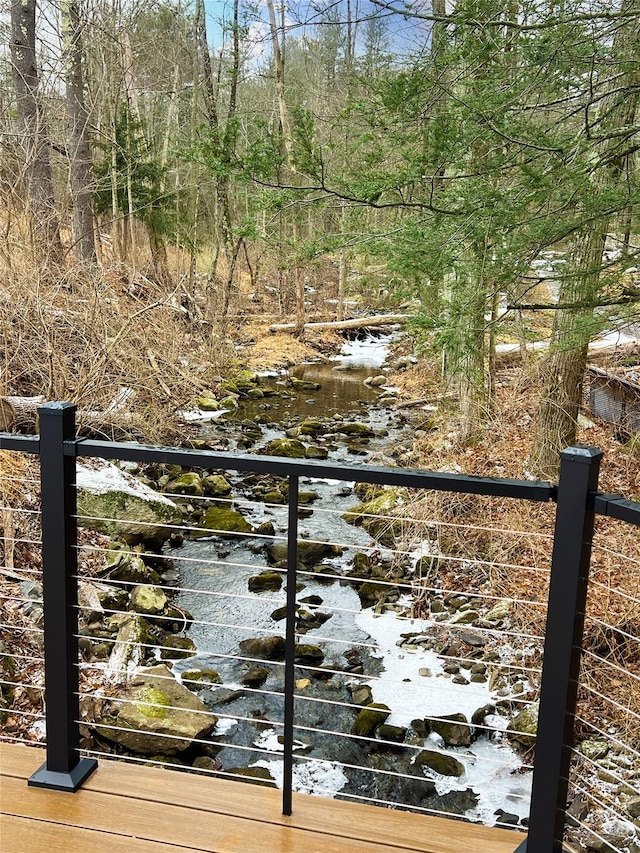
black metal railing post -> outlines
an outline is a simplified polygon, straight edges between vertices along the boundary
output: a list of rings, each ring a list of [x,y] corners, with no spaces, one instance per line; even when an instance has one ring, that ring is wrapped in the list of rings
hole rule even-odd
[[[299,478],[291,475],[288,480],[288,529],[287,552],[286,627],[285,652],[284,714],[283,725],[283,788],[282,811],[284,815],[292,815],[292,802],[294,717],[295,661],[297,581],[297,553]]]
[[[515,853],[561,853],[562,849],[581,652],[595,513],[593,503],[597,485],[602,452],[597,449],[572,447],[562,452],[553,549],[538,722],[528,836]]]
[[[74,792],[97,767],[97,761],[79,757],[78,639],[77,590],[76,460],[75,455],[65,455],[65,442],[75,439],[75,406],[68,403],[48,403],[39,408],[41,484],[43,588],[46,722],[47,740],[46,761],[28,780],[29,786]]]

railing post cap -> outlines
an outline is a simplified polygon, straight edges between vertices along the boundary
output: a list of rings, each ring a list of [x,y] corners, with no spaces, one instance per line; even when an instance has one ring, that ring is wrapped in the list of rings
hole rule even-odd
[[[585,464],[591,464],[594,460],[599,459],[603,456],[603,452],[599,448],[589,447],[573,446],[563,450],[560,454],[561,459],[574,462],[579,462]]]
[[[61,417],[68,412],[75,411],[77,407],[75,403],[67,402],[56,402],[55,401],[43,403],[37,410],[39,415],[52,416],[56,416]]]

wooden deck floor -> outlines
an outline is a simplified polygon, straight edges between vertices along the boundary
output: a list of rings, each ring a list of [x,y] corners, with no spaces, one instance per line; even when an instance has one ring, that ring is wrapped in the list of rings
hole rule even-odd
[[[411,853],[513,853],[524,837],[519,833],[346,802],[294,794],[292,817],[281,816],[281,792],[248,784],[104,760],[78,793],[72,794],[27,787],[26,780],[44,760],[43,749],[0,743],[0,850],[4,853],[187,853],[192,850],[208,853]]]

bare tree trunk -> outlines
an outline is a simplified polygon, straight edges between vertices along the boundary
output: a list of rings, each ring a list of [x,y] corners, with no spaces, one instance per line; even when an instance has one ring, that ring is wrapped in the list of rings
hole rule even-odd
[[[91,173],[91,157],[87,133],[88,118],[84,100],[82,31],[78,0],[64,0],[61,4],[63,40],[66,81],[67,118],[69,130],[68,152],[70,163],[70,180],[73,204],[73,232],[76,257],[82,262],[95,263],[96,259],[93,205],[93,185]]]
[[[44,111],[39,98],[39,80],[35,49],[35,18],[36,0],[11,0],[11,51],[13,79],[17,98],[17,111],[22,130],[22,140],[25,162],[25,176],[32,229],[38,252],[42,253],[42,246],[46,247],[46,259],[59,266],[63,260],[63,248],[60,238],[58,214],[56,210],[50,159],[50,147],[47,135]]]
[[[583,306],[596,301],[605,244],[612,217],[611,213],[594,220],[589,219],[580,231],[574,243],[571,266],[564,278],[559,300],[564,304],[577,303],[575,307],[555,311],[550,353],[543,372],[541,398],[538,410],[530,463],[533,474],[552,479],[558,474],[561,451],[575,441],[583,378],[586,367],[588,347],[594,328],[594,309]],[[633,155],[633,140],[629,138],[630,151],[620,131],[635,125],[640,97],[640,71],[635,60],[635,52],[640,44],[640,0],[623,0],[621,11],[630,24],[621,24],[616,33],[613,49],[617,74],[611,73],[610,91],[600,101],[600,142],[597,153],[601,166],[593,174],[594,194],[619,185],[624,176],[629,157]]]
[[[275,76],[275,83],[279,112],[279,117],[283,143],[286,155],[287,163],[291,171],[295,171],[292,164],[292,135],[288,109],[285,98],[284,67],[284,60],[283,49],[280,44],[273,0],[266,0],[269,16],[272,44],[274,56]]]

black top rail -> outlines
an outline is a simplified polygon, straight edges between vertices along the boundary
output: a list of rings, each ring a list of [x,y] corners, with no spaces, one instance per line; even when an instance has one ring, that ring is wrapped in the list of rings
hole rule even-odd
[[[77,669],[78,649],[77,640],[76,457],[87,457],[272,474],[289,479],[285,704],[283,813],[292,812],[291,781],[293,734],[295,614],[298,482],[300,477],[319,478],[557,504],[551,570],[537,740],[528,835],[518,848],[518,853],[552,853],[562,852],[578,680],[595,515],[600,514],[640,526],[640,504],[615,495],[604,495],[597,490],[601,451],[576,446],[562,452],[559,484],[367,465],[337,464],[333,462],[95,440],[76,436],[74,404],[48,403],[39,408],[40,436],[28,436],[0,433],[0,449],[39,455],[41,468],[45,637],[45,685],[47,701],[47,760],[28,784],[74,792],[93,771],[97,762],[81,757],[79,746]]]

